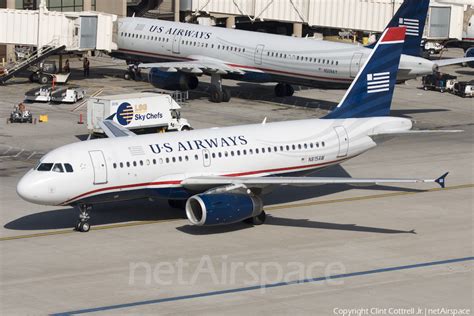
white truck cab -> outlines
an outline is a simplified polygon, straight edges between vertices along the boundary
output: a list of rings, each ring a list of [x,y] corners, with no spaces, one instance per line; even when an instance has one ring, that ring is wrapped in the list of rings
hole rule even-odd
[[[180,111],[181,107],[174,100],[171,96],[166,94],[146,93],[138,93],[134,94],[112,95],[108,96],[94,97],[89,99],[87,107],[87,126],[90,133],[102,134],[103,132],[99,125],[99,122],[106,119],[110,119],[126,128],[136,132],[142,132],[175,131],[190,130],[191,126],[187,120],[181,117]]]

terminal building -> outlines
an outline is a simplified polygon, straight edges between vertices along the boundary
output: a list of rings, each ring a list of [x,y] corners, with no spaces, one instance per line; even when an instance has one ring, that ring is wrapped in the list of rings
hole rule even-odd
[[[298,36],[304,36],[308,34],[307,30],[321,29],[335,32],[348,30],[380,33],[404,0],[303,0],[298,1],[282,0],[271,0],[267,1],[249,0],[94,0],[43,0],[51,15],[57,14],[73,19],[80,16],[91,15],[93,11],[103,13],[98,17],[105,21],[115,21],[122,16],[133,16],[180,21],[189,21],[211,25],[217,24],[228,27],[263,31]],[[472,0],[432,0],[424,34],[425,38],[436,40],[460,39],[473,11]],[[0,62],[15,61],[15,45],[36,45],[27,40],[22,42],[10,41],[6,38],[7,27],[0,28]],[[0,0],[0,8],[35,11],[39,9],[41,0]],[[113,48],[111,43],[102,50],[107,51]],[[46,44],[37,40],[37,45]],[[1,18],[6,22],[4,14]]]

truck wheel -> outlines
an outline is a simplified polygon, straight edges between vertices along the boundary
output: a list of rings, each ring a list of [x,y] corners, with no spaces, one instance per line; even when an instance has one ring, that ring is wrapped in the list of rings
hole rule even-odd
[[[39,80],[38,80],[40,84],[47,84],[49,81],[49,76],[47,75],[40,75]]]
[[[181,131],[189,131],[190,129],[190,127],[186,125],[182,127]]]

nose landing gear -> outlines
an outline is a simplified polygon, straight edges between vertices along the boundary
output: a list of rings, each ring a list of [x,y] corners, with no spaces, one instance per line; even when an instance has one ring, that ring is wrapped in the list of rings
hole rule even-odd
[[[80,214],[79,215],[79,220],[76,225],[75,229],[80,232],[88,232],[90,229],[90,223],[89,225],[88,221],[90,218],[88,211],[93,207],[89,205],[79,205]]]

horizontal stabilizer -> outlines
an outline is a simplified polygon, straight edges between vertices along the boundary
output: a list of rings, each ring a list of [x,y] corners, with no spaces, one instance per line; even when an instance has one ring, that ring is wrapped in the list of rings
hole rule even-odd
[[[434,62],[436,66],[441,67],[457,64],[467,63],[474,62],[474,57],[464,57],[462,58],[455,58],[440,60],[432,61]]]

